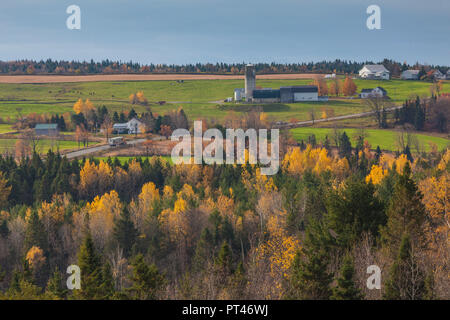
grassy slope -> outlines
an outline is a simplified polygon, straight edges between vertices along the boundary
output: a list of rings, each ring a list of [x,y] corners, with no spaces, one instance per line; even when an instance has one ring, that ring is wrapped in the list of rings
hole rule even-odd
[[[381,149],[395,151],[398,149],[397,144],[397,132],[391,130],[371,129],[367,129],[366,132],[368,136],[366,139],[374,149],[378,145]],[[299,128],[291,129],[292,135],[298,141],[302,140],[307,141],[308,137],[314,134],[317,141],[323,141],[327,135],[332,141],[333,129],[329,128],[316,128],[307,127],[303,128]],[[449,146],[450,140],[438,137],[431,136],[420,134],[416,134],[417,138],[426,150],[430,149],[429,142],[435,143],[438,147],[441,150]],[[356,141],[354,136],[357,132],[357,129],[346,128],[340,130],[346,132],[351,139],[353,146]]]
[[[37,149],[42,153],[46,153],[50,149],[56,151],[59,145],[59,150],[63,150],[74,149],[78,148],[78,143],[75,141],[59,141],[55,142],[50,140],[40,140]],[[15,144],[18,139],[0,139],[0,152],[4,152],[6,150],[14,150]],[[90,142],[89,145],[93,145],[97,143],[94,142]]]
[[[0,84],[0,117],[15,117],[17,113],[17,107],[22,108],[22,114],[27,114],[32,112],[41,113],[59,113],[70,112],[74,103],[78,98],[91,99],[96,106],[104,105],[115,111],[125,110],[132,107],[128,102],[128,96],[132,93],[142,89],[150,102],[154,102],[162,100],[175,103],[161,106],[152,104],[151,108],[155,113],[163,114],[182,105],[191,121],[198,118],[222,119],[226,114],[228,110],[220,110],[213,101],[218,101],[233,95],[234,88],[244,87],[244,82],[240,80],[190,80],[181,84],[174,81],[139,81],[72,83],[44,84]],[[287,120],[294,118],[301,120],[309,120],[309,109],[314,108],[319,109],[325,107],[335,108],[335,114],[339,115],[362,111],[364,107],[359,100],[354,101],[344,100],[342,101],[331,101],[327,103],[303,103],[272,106],[268,112],[276,120]],[[389,81],[355,80],[359,91],[363,88],[372,88],[380,85],[387,89],[390,96],[396,102],[401,102],[413,95],[429,95],[430,84],[425,82],[393,80]],[[263,80],[257,81],[257,86],[277,88],[281,86],[309,84],[312,80],[305,79],[301,80]],[[450,92],[450,82],[445,82],[443,91]],[[139,111],[144,111],[145,107],[134,107]]]

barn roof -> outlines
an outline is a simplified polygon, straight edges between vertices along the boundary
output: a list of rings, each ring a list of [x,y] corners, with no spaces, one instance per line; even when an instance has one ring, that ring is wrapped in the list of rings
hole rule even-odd
[[[58,127],[58,125],[56,124],[50,123],[52,124],[36,124],[35,129],[47,130],[52,129],[57,129]]]

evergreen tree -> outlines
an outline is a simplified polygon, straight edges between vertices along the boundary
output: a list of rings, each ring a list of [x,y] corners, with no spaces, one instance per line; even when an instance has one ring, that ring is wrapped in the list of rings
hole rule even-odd
[[[43,224],[40,220],[38,214],[36,210],[31,210],[31,213],[27,223],[25,234],[25,251],[27,252],[31,247],[36,246],[42,249],[46,254],[48,247],[48,242],[47,237],[45,233],[45,229]]]
[[[104,295],[102,291],[102,268],[100,258],[96,252],[92,238],[90,234],[87,234],[82,244],[78,253],[78,266],[80,267],[81,275],[81,289],[75,291],[77,297],[84,299],[102,299]]]
[[[46,293],[49,296],[53,298],[60,299],[65,299],[67,295],[68,292],[63,285],[63,278],[61,274],[58,270],[55,270],[54,274],[53,274],[52,278],[50,278],[47,284]]]
[[[354,279],[355,272],[354,267],[353,261],[350,255],[347,255],[344,259],[340,272],[340,276],[337,279],[337,286],[333,290],[333,294],[330,299],[337,300],[361,300],[362,296],[361,292],[356,286]]]
[[[345,131],[344,131],[340,137],[339,140],[339,148],[338,146],[339,156],[342,157],[346,157],[348,160],[350,157],[352,152],[352,148],[350,140]]]
[[[412,249],[410,237],[406,232],[402,237],[399,251],[396,259],[390,270],[388,278],[386,282],[386,288],[383,297],[388,300],[421,300],[425,292],[424,280],[424,276],[423,272],[418,265]]]
[[[130,279],[132,282],[132,286],[127,289],[130,293],[132,298],[140,300],[154,300],[158,298],[161,290],[165,284],[165,280],[163,275],[158,271],[157,267],[153,264],[149,266],[145,263],[144,258],[142,254],[138,254],[132,263],[133,270]]]
[[[426,218],[425,208],[422,202],[422,196],[415,183],[410,177],[411,171],[408,161],[405,166],[403,174],[398,176],[387,212],[387,225],[381,228],[381,233],[383,244],[393,256],[400,246],[401,238],[407,232],[415,248],[423,247],[424,243],[424,230],[423,226]]]
[[[232,255],[230,247],[227,242],[223,242],[215,262],[218,267],[227,274],[231,273],[232,271]]]
[[[330,286],[332,282],[332,274],[328,273],[328,268],[330,256],[329,248],[330,238],[324,231],[322,224],[316,221],[311,221],[307,228],[303,252],[298,251],[294,259],[289,284],[288,297],[293,299],[310,300],[328,300],[332,293]]]
[[[302,260],[302,255],[299,251],[295,257],[292,267],[293,272],[290,279],[290,292],[289,297],[294,299],[309,300],[328,300],[331,295],[330,285],[332,281],[332,275],[327,272],[329,254],[323,249],[314,252],[310,250],[306,251],[306,260]]]
[[[375,188],[371,183],[367,184],[362,180],[356,177],[351,177],[345,181],[345,187],[337,191],[330,191],[327,197],[327,202],[326,206],[327,210],[326,218],[327,226],[336,233],[336,242],[342,248],[349,248],[359,240],[363,232],[369,232],[376,237],[378,233],[379,226],[385,224],[386,217],[383,211],[383,205],[375,196]]]
[[[123,209],[120,216],[115,222],[113,233],[114,238],[117,243],[119,247],[123,249],[125,257],[129,257],[131,253],[133,247],[136,243],[138,235],[138,231],[135,227],[130,215],[129,211],[126,205],[124,205]]]
[[[120,121],[119,115],[118,114],[116,110],[113,115],[113,122],[115,123],[119,123]]]

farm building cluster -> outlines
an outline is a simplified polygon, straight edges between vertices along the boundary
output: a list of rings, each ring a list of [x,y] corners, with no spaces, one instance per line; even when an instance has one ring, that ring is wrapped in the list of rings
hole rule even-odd
[[[264,88],[256,88],[256,73],[254,65],[247,65],[245,69],[245,88],[239,88],[234,91],[234,101],[240,101],[244,100],[248,102],[259,103],[291,103],[307,101],[319,101],[318,87],[313,85],[295,86],[281,87],[280,89]]]

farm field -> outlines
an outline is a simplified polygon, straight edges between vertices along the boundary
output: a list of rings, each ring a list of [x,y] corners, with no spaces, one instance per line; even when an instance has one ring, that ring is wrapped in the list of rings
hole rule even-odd
[[[5,133],[7,133],[13,131],[13,130],[10,124],[0,124],[0,134]]]
[[[55,141],[47,139],[45,140],[40,140],[37,145],[37,152],[46,154],[49,149],[56,152],[59,148],[60,151],[64,150],[77,149],[79,144],[75,141]],[[14,152],[15,145],[18,139],[0,139],[0,153],[5,153],[3,152],[9,151]],[[97,142],[90,142],[89,145],[95,145]]]
[[[104,105],[112,111],[130,110],[132,106],[139,112],[145,111],[146,107],[129,105],[128,98],[130,94],[142,90],[150,103],[151,110],[155,113],[162,114],[182,106],[191,121],[200,118],[222,120],[228,111],[235,109],[239,114],[239,105],[233,108],[234,104],[224,104],[220,102],[225,98],[233,96],[234,89],[244,86],[244,80],[188,80],[181,83],[174,81],[165,80],[163,81],[119,81],[31,84],[20,84],[0,83],[0,117],[4,119],[9,117],[13,119],[17,116],[18,108],[23,115],[35,112],[40,114],[45,113],[49,114],[71,112],[74,102],[80,98],[85,99],[89,98],[97,107]],[[321,108],[333,108],[336,116],[362,111],[366,109],[360,99],[332,99],[328,102],[316,102],[292,104],[280,104],[264,105],[263,109],[277,120],[288,120],[292,118],[299,120],[309,120],[309,111],[313,108],[320,112]],[[394,102],[399,104],[408,98],[416,95],[425,96],[430,95],[430,82],[393,80],[387,81],[365,80],[356,79],[355,82],[358,87],[358,92],[364,88],[384,87]],[[301,79],[293,80],[261,79],[256,81],[258,86],[277,88],[283,86],[311,84],[312,79]],[[450,92],[450,84],[447,80],[444,84],[444,92]],[[167,101],[165,105],[155,104],[159,101]],[[320,118],[320,113],[315,115]]]
[[[383,150],[396,151],[398,150],[397,141],[398,139],[397,132],[393,130],[373,129],[364,130],[368,136],[365,138],[371,145],[374,150],[378,145]],[[291,129],[291,132],[294,138],[298,141],[302,140],[307,141],[308,137],[314,134],[318,142],[324,140],[327,135],[332,144],[333,128],[323,128],[305,127],[303,128],[299,128]],[[423,148],[427,151],[429,151],[431,147],[429,141],[437,145],[439,150],[442,150],[449,146],[450,140],[448,139],[422,134],[416,134],[417,139]],[[355,136],[359,129],[351,128],[339,129],[339,131],[345,131],[351,140],[354,146],[356,142]]]

